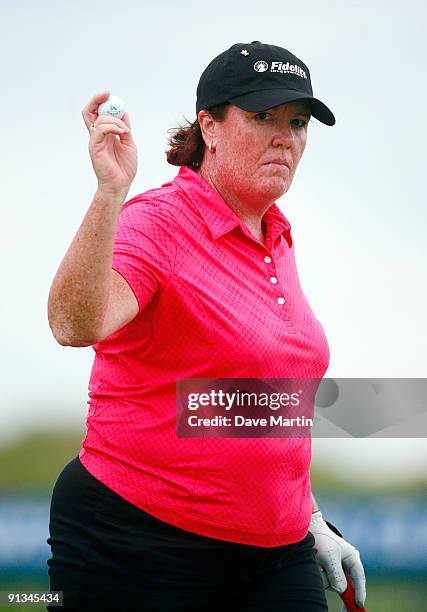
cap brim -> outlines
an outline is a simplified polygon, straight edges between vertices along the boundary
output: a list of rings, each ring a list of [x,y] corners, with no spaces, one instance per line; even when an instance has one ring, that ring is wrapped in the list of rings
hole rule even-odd
[[[299,100],[305,100],[310,103],[311,111],[313,116],[324,124],[331,126],[335,124],[335,117],[328,107],[318,99],[301,92],[293,90],[277,88],[252,92],[227,100],[232,104],[244,110],[251,112],[260,112],[284,103],[288,103]]]

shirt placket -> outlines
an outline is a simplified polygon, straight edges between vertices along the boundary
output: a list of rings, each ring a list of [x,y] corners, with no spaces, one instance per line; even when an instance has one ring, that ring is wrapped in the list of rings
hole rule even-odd
[[[286,301],[283,293],[281,289],[280,283],[277,276],[276,267],[272,255],[264,255],[264,261],[266,265],[266,277],[271,284],[275,286],[276,292],[275,298],[279,306],[284,306]]]
[[[279,308],[282,309],[286,306],[286,301],[285,294],[277,276],[276,267],[274,260],[272,239],[269,232],[267,232],[267,237],[265,243],[263,243],[255,238],[246,227],[242,227],[244,234],[252,241],[256,243],[257,247],[261,247],[263,251],[263,259],[265,266],[265,273],[266,282],[275,287],[274,298]],[[291,326],[293,325],[290,320],[285,316],[284,319],[288,321]],[[276,236],[274,243],[277,239],[281,240],[281,236]],[[282,310],[282,315],[285,314]]]

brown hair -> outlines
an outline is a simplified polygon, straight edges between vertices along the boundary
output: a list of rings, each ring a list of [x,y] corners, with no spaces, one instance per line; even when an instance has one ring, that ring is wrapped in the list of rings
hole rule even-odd
[[[199,167],[204,155],[205,144],[202,135],[199,123],[197,119],[192,123],[185,119],[188,125],[178,126],[167,131],[172,133],[168,138],[169,148],[166,153],[168,163],[177,166],[188,166],[194,169]],[[213,119],[220,122],[224,120],[230,103],[224,103],[219,105],[206,109]]]

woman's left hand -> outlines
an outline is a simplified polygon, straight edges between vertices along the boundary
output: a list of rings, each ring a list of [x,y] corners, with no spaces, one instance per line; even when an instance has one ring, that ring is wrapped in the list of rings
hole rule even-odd
[[[347,586],[346,572],[351,580],[355,590],[355,602],[358,607],[363,607],[366,599],[366,580],[363,566],[360,559],[360,555],[357,549],[333,531],[324,520],[320,511],[317,511],[312,514],[309,530],[313,535],[315,539],[316,560],[326,573],[331,588],[341,594],[346,590]]]

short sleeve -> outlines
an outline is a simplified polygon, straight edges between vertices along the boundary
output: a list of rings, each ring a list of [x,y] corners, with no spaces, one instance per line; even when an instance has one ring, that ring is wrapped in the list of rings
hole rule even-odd
[[[176,249],[176,243],[172,229],[172,220],[168,208],[169,204],[159,199],[150,199],[137,196],[123,204],[117,224],[113,251],[112,268],[121,274],[129,284],[134,293],[139,305],[140,312],[158,293],[169,281],[173,271]]]

